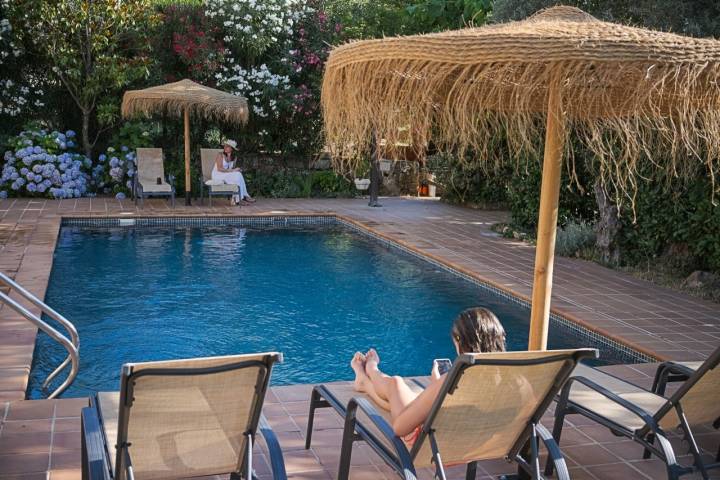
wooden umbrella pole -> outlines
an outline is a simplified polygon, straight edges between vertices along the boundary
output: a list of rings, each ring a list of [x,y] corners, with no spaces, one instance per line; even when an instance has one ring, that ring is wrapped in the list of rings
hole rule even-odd
[[[185,108],[184,113],[184,148],[185,170],[185,195],[186,205],[191,205],[191,183],[190,160],[190,133],[189,108]]]
[[[564,127],[564,114],[561,96],[557,87],[551,84],[548,100],[547,118],[538,226],[530,330],[528,350],[545,350],[547,346],[549,319],[553,274],[554,250],[555,246],[561,176],[562,158],[565,138]]]

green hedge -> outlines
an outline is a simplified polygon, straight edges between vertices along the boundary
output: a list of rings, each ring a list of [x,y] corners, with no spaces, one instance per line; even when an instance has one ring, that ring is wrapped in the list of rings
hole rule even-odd
[[[327,198],[348,197],[353,197],[355,193],[355,187],[351,182],[329,170],[316,171],[310,170],[279,169],[271,172],[259,171],[252,168],[244,172],[249,191],[256,196],[274,198],[294,198],[323,197]]]

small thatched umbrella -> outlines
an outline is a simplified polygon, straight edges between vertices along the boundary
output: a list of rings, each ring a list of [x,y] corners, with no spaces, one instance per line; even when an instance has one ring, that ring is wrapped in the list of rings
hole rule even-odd
[[[177,82],[145,89],[125,92],[122,104],[122,115],[126,118],[138,115],[149,116],[154,113],[162,113],[179,116],[184,115],[184,139],[186,204],[190,204],[191,183],[190,178],[190,115],[200,115],[204,117],[228,123],[243,124],[248,121],[248,106],[245,98],[198,84],[190,80],[185,79]]]
[[[326,66],[322,97],[327,143],[338,150],[367,149],[373,134],[394,142],[398,127],[412,123],[419,144],[432,140],[441,148],[461,153],[473,152],[478,156],[473,161],[491,167],[503,160],[490,155],[497,127],[506,131],[508,145],[514,154],[538,150],[544,132],[545,140],[529,349],[546,348],[562,158],[569,150],[567,135],[571,128],[597,158],[602,181],[614,185],[618,198],[633,196],[642,158],[670,176],[690,175],[705,163],[713,182],[719,166],[720,140],[720,41],[697,39],[603,22],[573,7],[556,7],[542,11],[524,21],[424,35],[355,42],[333,49]],[[672,158],[665,162],[656,161],[652,152],[663,143]],[[336,155],[336,168],[353,168],[352,156]],[[573,176],[573,161],[567,162]]]

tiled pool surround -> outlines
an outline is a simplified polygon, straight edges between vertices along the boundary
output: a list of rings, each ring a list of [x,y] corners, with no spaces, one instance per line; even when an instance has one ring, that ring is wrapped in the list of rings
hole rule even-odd
[[[217,202],[213,207],[177,205],[173,210],[164,200],[147,200],[142,211],[129,202],[104,197],[67,200],[22,199],[0,200],[0,268],[41,298],[45,293],[62,217],[127,218],[154,216],[196,216],[273,215],[332,216],[359,225],[379,236],[444,263],[465,274],[527,300],[531,293],[533,246],[494,236],[488,225],[508,218],[504,212],[471,210],[433,202],[404,199],[383,199],[384,208],[368,209],[366,200],[262,199],[256,204],[240,209]],[[556,259],[553,298],[554,312],[601,334],[616,337],[657,359],[702,360],[720,341],[720,307],[588,262],[563,257]],[[24,320],[0,306],[0,480],[80,480],[79,399],[22,401],[37,331]],[[272,388],[264,409],[281,441],[291,479],[335,479],[342,424],[334,417],[323,418],[311,452],[302,448],[310,385],[298,385]],[[663,479],[666,471],[658,459],[642,460],[642,450],[633,442],[616,438],[608,430],[581,418],[567,418],[562,447],[573,479],[614,480],[618,478]],[[352,480],[393,478],[379,459],[358,445],[351,473]],[[646,388],[650,386],[655,365],[649,363],[603,367],[603,369]],[[506,461],[484,461],[477,478],[487,480],[509,472]],[[697,435],[703,449],[714,458],[720,434],[708,426]],[[268,474],[261,452],[255,463],[264,467],[259,477],[264,480]],[[451,470],[451,478],[464,478],[464,472]],[[684,453],[680,439],[671,440]],[[424,471],[420,478],[431,478]]]
[[[223,225],[255,227],[278,227],[304,225],[341,225],[353,231],[371,238],[389,248],[425,261],[454,275],[502,297],[525,308],[530,309],[531,305],[527,299],[520,298],[509,291],[492,284],[475,275],[471,275],[446,262],[431,257],[410,246],[403,244],[360,223],[337,215],[266,215],[261,216],[222,216],[218,217],[196,216],[166,217],[106,217],[102,218],[86,217],[63,218],[62,226],[75,226],[92,228],[145,227],[170,226],[185,227],[197,227]],[[610,357],[614,360],[623,363],[651,362],[657,359],[615,339],[611,338],[556,313],[551,313],[550,328],[563,330],[577,337],[577,346],[592,346],[611,353]]]

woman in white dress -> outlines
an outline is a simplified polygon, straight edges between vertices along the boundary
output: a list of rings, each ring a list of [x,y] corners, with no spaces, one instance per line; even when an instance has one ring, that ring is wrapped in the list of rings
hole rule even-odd
[[[241,200],[250,203],[256,202],[248,193],[245,181],[240,168],[235,167],[236,162],[235,153],[237,149],[237,143],[233,140],[225,140],[223,143],[223,151],[217,155],[211,176],[213,181],[237,185],[239,194],[233,196],[232,200],[233,204],[239,204]]]

